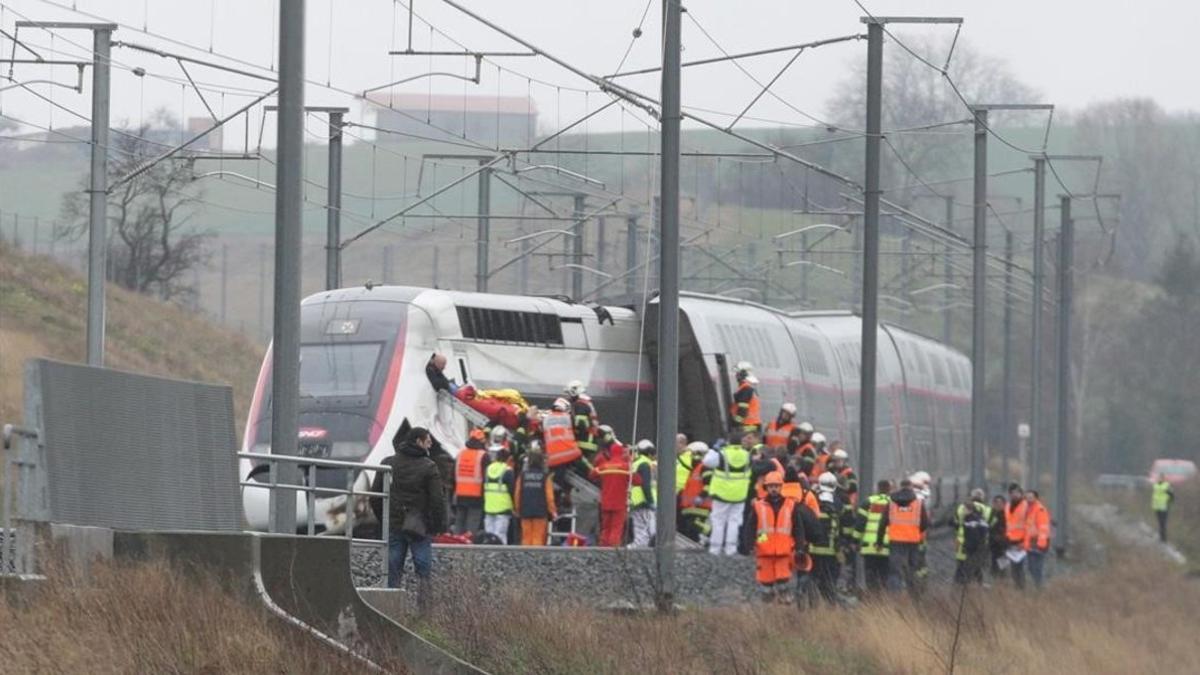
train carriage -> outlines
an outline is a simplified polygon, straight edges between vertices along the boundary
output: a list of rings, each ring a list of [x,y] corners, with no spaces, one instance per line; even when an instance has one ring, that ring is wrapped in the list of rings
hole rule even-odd
[[[301,310],[300,429],[297,445],[300,455],[376,463],[391,454],[391,437],[407,426],[427,426],[450,453],[456,453],[465,433],[465,419],[436,395],[425,374],[426,363],[436,351],[448,356],[447,376],[480,388],[518,388],[532,403],[547,406],[571,379],[585,382],[599,412],[623,440],[654,436],[657,300],[651,300],[645,308],[581,305],[560,298],[473,293],[398,286],[369,286],[321,292],[305,299]],[[860,318],[847,312],[784,312],[752,302],[686,292],[680,298],[680,429],[699,439],[710,440],[726,435],[735,363],[750,360],[760,381],[763,422],[768,423],[784,401],[796,402],[801,414],[831,439],[844,439],[853,458],[858,441]],[[940,475],[955,486],[965,484],[970,396],[966,357],[943,345],[892,326],[880,326],[877,378],[876,475],[895,477],[921,468]],[[268,348],[255,390],[242,448],[247,451],[270,452],[270,352]],[[319,527],[332,532],[343,526],[344,498],[318,496],[313,517]],[[250,527],[267,528],[267,490],[246,488],[242,497]],[[316,472],[317,486],[344,487],[346,474],[333,469]],[[261,482],[267,467],[247,460],[241,463],[242,475]],[[296,496],[300,523],[307,518],[305,498]],[[363,490],[371,476],[361,475]]]

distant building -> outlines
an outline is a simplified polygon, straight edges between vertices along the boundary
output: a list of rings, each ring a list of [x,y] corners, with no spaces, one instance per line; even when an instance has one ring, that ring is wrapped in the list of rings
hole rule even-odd
[[[447,140],[467,138],[486,145],[523,146],[530,143],[536,138],[537,108],[532,98],[525,97],[467,96],[438,94],[388,93],[379,92],[368,95],[367,99],[375,113],[375,126],[400,134],[377,133],[377,142],[403,142],[413,140],[412,136]]]

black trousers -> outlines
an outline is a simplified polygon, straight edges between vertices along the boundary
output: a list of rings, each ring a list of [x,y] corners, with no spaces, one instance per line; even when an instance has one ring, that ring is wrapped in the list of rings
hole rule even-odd
[[[1160,541],[1165,542],[1167,541],[1167,523],[1169,511],[1165,510],[1161,511],[1155,511],[1159,527]]]
[[[889,557],[885,555],[864,555],[862,557],[864,564],[864,579],[867,591],[871,593],[877,593],[886,589],[889,575],[890,566]]]
[[[837,581],[841,570],[836,555],[812,555],[813,564],[812,577],[821,596],[828,602],[832,604],[837,604]]]

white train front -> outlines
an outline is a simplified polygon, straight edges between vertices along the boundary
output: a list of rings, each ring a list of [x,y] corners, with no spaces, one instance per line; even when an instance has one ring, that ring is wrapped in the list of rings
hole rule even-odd
[[[452,455],[461,446],[466,426],[436,395],[425,374],[426,362],[435,351],[448,356],[447,376],[484,388],[517,388],[533,403],[548,405],[570,379],[584,380],[601,416],[623,440],[653,436],[656,303],[652,301],[644,314],[629,307],[579,305],[552,298],[473,293],[398,286],[342,288],[309,296],[302,304],[299,451],[306,456],[375,463],[392,453],[391,437],[405,425],[428,427]],[[832,440],[844,439],[854,460],[858,429],[860,319],[846,312],[781,312],[755,303],[685,292],[680,299],[680,431],[708,442],[725,434],[733,365],[742,360],[754,363],[765,419],[785,401],[795,402],[801,415]],[[966,356],[935,341],[886,324],[879,329],[876,476],[895,477],[922,469],[936,476],[934,503],[956,498],[965,487],[969,464],[970,368]],[[266,454],[270,446],[270,349],[258,376],[242,449]],[[318,526],[332,533],[344,528],[342,497],[317,498],[314,516]],[[267,490],[246,488],[242,494],[248,524],[257,530],[267,527]],[[319,487],[344,488],[345,473],[330,469],[315,472]],[[261,479],[267,468],[242,460],[241,475]],[[298,522],[306,522],[306,499],[297,495]],[[370,476],[359,480],[364,490]]]

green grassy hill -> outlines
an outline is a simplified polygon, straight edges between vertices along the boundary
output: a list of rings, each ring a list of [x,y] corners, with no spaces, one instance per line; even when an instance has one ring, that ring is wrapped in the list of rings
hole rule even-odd
[[[150,374],[233,385],[237,425],[244,421],[263,348],[245,337],[212,324],[205,316],[109,285],[108,292],[108,321],[106,365],[114,368]],[[67,361],[82,361],[85,356],[86,282],[78,273],[45,257],[24,255],[0,242],[0,422],[19,422],[21,413],[23,365],[28,358],[45,357]]]

